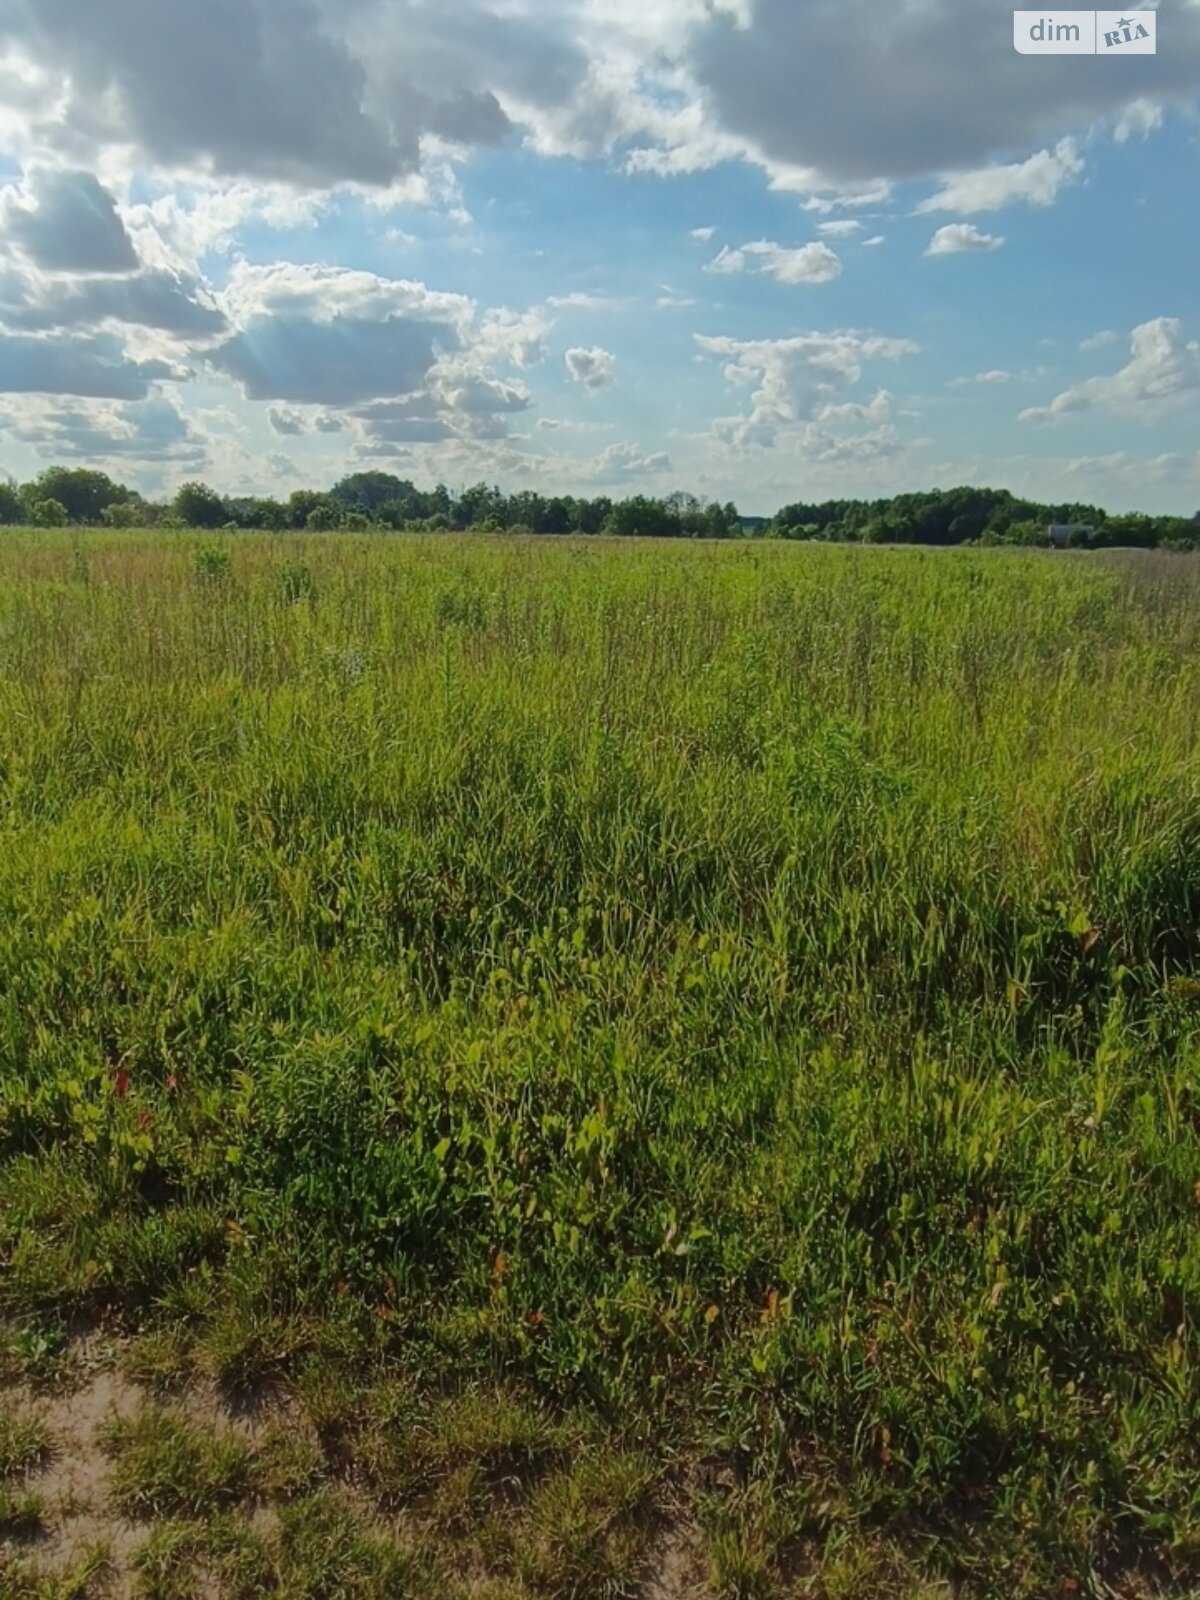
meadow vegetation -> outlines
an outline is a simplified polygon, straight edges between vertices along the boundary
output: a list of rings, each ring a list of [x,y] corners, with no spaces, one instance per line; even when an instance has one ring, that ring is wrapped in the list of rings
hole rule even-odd
[[[81,1329],[108,1329],[148,1401],[104,1434],[116,1504],[148,1528],[138,1561],[143,1594],[183,1596],[201,1563],[224,1595],[878,1597],[1168,1594],[1200,1581],[1200,557],[464,537],[190,534],[6,530],[0,545],[0,1343],[8,1381],[52,1385]],[[198,1435],[170,1402],[202,1376],[233,1396],[276,1395],[303,1419],[303,1439]],[[12,1495],[34,1492],[42,1434],[15,1416],[0,1422],[0,1476]],[[0,1595],[41,1594],[21,1556]],[[265,1532],[247,1508],[277,1506]]]

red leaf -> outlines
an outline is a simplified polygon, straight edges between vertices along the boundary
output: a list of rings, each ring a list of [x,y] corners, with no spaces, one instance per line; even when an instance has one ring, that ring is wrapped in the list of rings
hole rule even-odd
[[[168,1076],[166,1082],[166,1086],[169,1092],[173,1092],[177,1090],[178,1086],[178,1081],[176,1073],[172,1071]]]
[[[130,1083],[130,1075],[124,1067],[119,1067],[116,1072],[114,1083],[114,1092],[118,1098],[125,1098],[128,1094]]]

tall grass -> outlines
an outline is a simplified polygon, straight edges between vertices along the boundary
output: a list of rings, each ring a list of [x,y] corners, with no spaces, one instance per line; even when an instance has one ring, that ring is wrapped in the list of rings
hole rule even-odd
[[[968,1591],[1042,1594],[1061,1579],[1100,1586],[1148,1559],[1181,1574],[1200,1558],[1196,1354],[1200,1245],[1200,561],[1184,558],[435,538],[5,535],[0,561],[0,1305],[21,1316],[113,1304],[214,1328],[233,1317],[292,1330],[361,1311],[429,1377],[501,1370],[693,1455],[719,1454],[793,1535],[897,1529]]]

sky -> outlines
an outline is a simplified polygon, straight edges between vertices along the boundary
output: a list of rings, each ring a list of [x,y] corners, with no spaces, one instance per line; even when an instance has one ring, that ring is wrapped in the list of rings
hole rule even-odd
[[[95,466],[157,498],[196,478],[227,494],[286,494],[368,468],[455,490],[484,479],[507,489],[615,497],[686,490],[765,516],[789,502],[986,483],[1044,500],[1192,515],[1200,502],[1200,0],[1163,0],[1155,56],[1029,56],[1014,51],[1012,10],[976,0],[0,0],[0,470],[24,482],[52,462]]]

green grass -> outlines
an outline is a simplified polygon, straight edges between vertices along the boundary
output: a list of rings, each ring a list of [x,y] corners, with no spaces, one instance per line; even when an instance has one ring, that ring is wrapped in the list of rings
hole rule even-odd
[[[41,1418],[0,1404],[0,1480],[16,1476],[38,1466],[51,1451],[51,1438]]]
[[[195,1423],[167,1409],[147,1407],[130,1420],[111,1420],[102,1428],[101,1443],[113,1462],[108,1485],[114,1504],[129,1516],[195,1516],[219,1511],[244,1500],[251,1492],[251,1450],[238,1436]]]
[[[695,1502],[717,1591],[775,1596],[811,1579],[839,1592],[1030,1596],[1200,1577],[1200,1463],[1194,1440],[1200,1212],[1200,563],[1192,558],[434,538],[6,534],[0,554],[0,1314],[47,1325],[106,1309],[150,1328],[144,1370],[168,1385],[193,1361],[231,1388],[290,1383],[348,1472],[375,1470],[353,1424],[383,1380],[415,1396],[416,1477],[457,1516],[496,1516],[471,1450],[429,1451],[419,1417],[516,1384],[543,1412],[533,1442],[580,1414]],[[547,1491],[523,1584],[565,1594],[593,1552],[586,1524]],[[643,1559],[637,1512],[604,1548],[614,1595]]]

